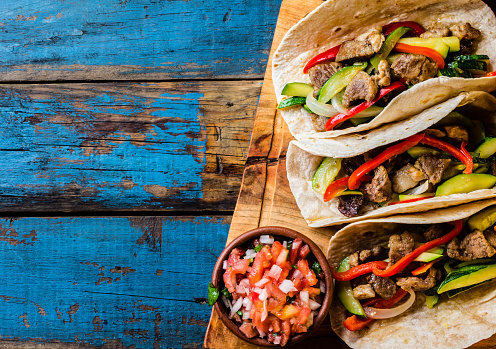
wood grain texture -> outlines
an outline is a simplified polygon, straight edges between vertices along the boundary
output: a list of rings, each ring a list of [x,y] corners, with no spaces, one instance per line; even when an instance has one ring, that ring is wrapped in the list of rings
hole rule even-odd
[[[0,211],[49,211],[172,210],[195,211],[204,210],[233,211],[240,186],[257,100],[261,85],[258,81],[196,82],[144,83],[0,85],[0,113],[3,117],[0,121],[0,163],[4,180],[0,182]]]
[[[42,0],[34,2],[29,0],[18,0],[0,2],[0,27],[2,50],[0,57],[1,74],[0,81],[111,80],[164,79],[186,79],[262,78],[272,35],[281,0],[262,0],[255,3],[242,0],[225,1],[219,0],[206,1],[196,0],[183,1],[115,0],[90,0],[86,1]]]
[[[175,348],[200,346],[207,324],[210,308],[205,302],[207,284],[217,257],[223,248],[231,219],[227,216],[205,217],[92,217],[0,219],[0,252],[2,259],[0,270],[0,281],[2,285],[0,292],[0,347],[14,342],[27,342],[25,349],[33,339],[44,342],[56,341],[77,343],[108,348]],[[69,344],[58,348],[70,348]]]

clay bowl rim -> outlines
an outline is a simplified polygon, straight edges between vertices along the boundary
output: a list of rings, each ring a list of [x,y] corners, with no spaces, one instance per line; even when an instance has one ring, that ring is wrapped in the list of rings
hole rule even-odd
[[[245,232],[230,242],[222,252],[216,262],[212,276],[212,284],[219,289],[219,285],[223,285],[222,275],[224,271],[223,266],[223,261],[227,259],[231,251],[236,247],[253,240],[260,235],[270,235],[293,239],[302,238],[303,242],[309,245],[311,251],[321,266],[324,276],[326,287],[325,297],[317,315],[314,319],[314,324],[309,328],[307,332],[294,335],[286,345],[291,345],[300,342],[311,335],[320,325],[328,314],[332,299],[333,293],[333,285],[330,267],[326,257],[317,245],[307,236],[292,229],[278,226],[261,227]],[[214,307],[221,320],[229,329],[234,334],[241,339],[249,343],[260,346],[275,347],[280,347],[280,345],[275,345],[262,338],[247,338],[233,321],[229,319],[221,299],[220,297],[214,305]]]

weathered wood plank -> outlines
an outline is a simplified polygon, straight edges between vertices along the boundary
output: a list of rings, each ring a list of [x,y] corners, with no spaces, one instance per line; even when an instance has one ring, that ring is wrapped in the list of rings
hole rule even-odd
[[[31,340],[73,342],[100,346],[107,342],[142,348],[175,348],[201,346],[211,308],[205,303],[206,289],[216,259],[224,247],[230,221],[228,216],[210,217],[126,217],[44,218],[0,219],[0,252],[3,261],[0,266],[0,325],[1,346],[9,341],[27,341]]]
[[[111,80],[205,78],[262,78],[281,0],[263,0],[255,3],[237,0],[227,2],[220,0],[159,1],[95,0],[74,2],[43,0],[34,2],[29,0],[18,0],[0,2],[0,27],[2,50],[0,57],[0,81]]]
[[[3,170],[3,179],[0,183],[0,211],[55,211],[174,210],[195,211],[202,210],[233,211],[241,180],[258,97],[261,86],[259,81],[219,82],[202,82],[70,84],[0,85],[0,166]]]

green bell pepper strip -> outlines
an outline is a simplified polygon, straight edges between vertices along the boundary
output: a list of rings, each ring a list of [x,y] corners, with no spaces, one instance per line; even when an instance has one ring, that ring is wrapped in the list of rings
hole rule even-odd
[[[413,30],[408,27],[403,26],[396,29],[388,35],[378,52],[370,59],[370,63],[374,66],[375,69],[378,69],[378,66],[381,60],[385,60],[390,53],[393,49],[400,38],[409,31]]]
[[[347,66],[343,68],[338,71],[328,79],[326,83],[320,88],[319,94],[318,101],[322,103],[326,103],[339,92],[348,85],[359,72],[367,67],[367,62],[363,63],[365,64]]]
[[[364,310],[361,304],[353,295],[353,290],[349,281],[336,281],[336,293],[338,298],[348,311],[349,311],[353,314],[358,315],[362,317],[366,317]],[[349,257],[346,257],[341,263],[339,267],[338,272],[344,272],[350,269],[349,261]]]

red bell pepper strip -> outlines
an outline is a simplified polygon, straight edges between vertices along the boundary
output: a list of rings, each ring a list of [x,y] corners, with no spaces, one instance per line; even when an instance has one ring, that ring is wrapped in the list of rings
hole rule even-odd
[[[496,76],[496,71],[491,71],[493,72],[488,72],[486,76],[488,77],[492,77]]]
[[[402,90],[406,89],[406,85],[402,82],[396,81],[389,86],[382,88],[376,96],[370,103],[366,101],[350,109],[346,114],[342,113],[338,114],[331,118],[327,121],[325,127],[326,131],[332,130],[336,126],[341,123],[349,119],[368,108],[374,104],[383,97],[390,92],[394,90]]]
[[[387,160],[406,151],[416,145],[421,141],[425,134],[418,134],[409,137],[402,142],[392,146],[387,149],[374,158],[362,165],[356,170],[352,174],[349,178],[348,183],[348,188],[351,190],[357,189],[360,184],[360,178],[380,165]]]
[[[464,173],[471,173],[473,170],[473,161],[472,157],[469,152],[465,148],[468,143],[469,142],[463,141],[460,148],[462,153],[464,154],[467,159],[466,168],[464,171]],[[465,172],[466,171],[468,172]]]
[[[436,138],[425,135],[420,142],[420,143],[429,145],[445,151],[449,153],[461,161],[466,167],[463,173],[468,174],[472,173],[473,167],[473,160],[469,153],[465,150],[460,150],[452,145],[446,142],[440,140]]]
[[[416,202],[421,200],[428,199],[434,197],[434,193],[432,196],[423,197],[410,199],[401,201],[392,202],[388,204],[388,206],[403,203],[407,203]]]
[[[417,36],[419,36],[426,31],[425,30],[420,24],[412,21],[403,21],[405,22],[400,22],[390,23],[383,26],[382,28],[384,36],[388,35],[396,29],[400,27],[407,27],[411,28],[413,33]]]
[[[340,179],[331,183],[327,188],[323,198],[325,202],[329,201],[335,197],[336,195],[345,190],[348,188],[348,181],[349,177],[344,177]]]
[[[415,46],[409,45],[402,43],[397,43],[393,49],[394,51],[399,52],[418,54],[423,55],[435,61],[439,69],[444,69],[445,63],[443,57],[435,50],[430,48],[419,46]]]
[[[450,241],[462,231],[463,224],[461,220],[449,222],[455,226],[452,231],[445,235],[441,237],[434,240],[428,242],[419,247],[412,252],[402,258],[392,266],[386,269],[382,269],[381,265],[374,265],[372,268],[372,272],[376,275],[382,277],[389,277],[396,274],[400,272],[422,253],[442,244],[444,244]]]
[[[309,61],[308,61],[303,70],[303,73],[307,73],[309,69],[310,68],[317,64],[325,61],[334,60],[339,51],[341,44],[339,45],[331,48],[321,53],[314,57]]]
[[[424,264],[417,268],[412,271],[412,275],[416,276],[426,272],[426,271],[430,269],[435,262],[437,262],[437,260],[434,260],[428,263]]]
[[[375,266],[377,268],[386,268],[388,265],[388,263],[384,261],[372,261],[367,263],[361,264],[346,271],[342,272],[337,272],[331,265],[331,274],[335,281],[349,281],[359,276],[366,274],[371,273]]]
[[[359,330],[365,327],[376,319],[358,317],[354,315],[349,317],[344,321],[344,325],[348,330],[353,331]],[[403,298],[408,292],[400,288],[399,288],[393,297],[389,299],[385,300],[380,300],[375,303],[374,307],[380,309],[387,309],[391,308]]]

